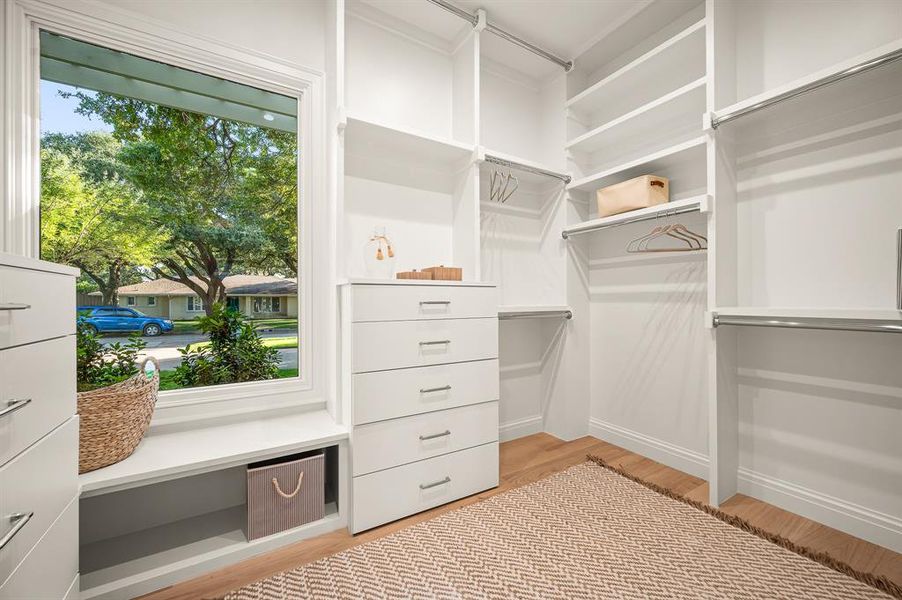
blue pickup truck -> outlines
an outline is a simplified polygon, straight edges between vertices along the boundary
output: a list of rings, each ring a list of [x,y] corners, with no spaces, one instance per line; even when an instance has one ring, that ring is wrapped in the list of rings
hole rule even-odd
[[[139,332],[145,336],[157,336],[172,331],[173,325],[171,320],[147,316],[136,310],[128,308],[111,306],[88,306],[77,308],[79,322],[84,323],[98,333],[119,332]]]

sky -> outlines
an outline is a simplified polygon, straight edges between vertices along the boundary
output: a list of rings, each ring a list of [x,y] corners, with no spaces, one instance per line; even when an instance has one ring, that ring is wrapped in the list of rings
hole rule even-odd
[[[96,117],[92,119],[75,112],[78,102],[76,98],[63,98],[58,92],[75,92],[77,88],[70,86],[42,80],[40,88],[41,110],[41,134],[51,132],[69,134],[86,131],[112,131],[112,127]]]

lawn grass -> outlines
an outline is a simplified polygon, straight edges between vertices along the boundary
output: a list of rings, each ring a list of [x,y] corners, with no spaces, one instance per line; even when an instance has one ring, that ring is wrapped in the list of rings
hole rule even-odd
[[[262,338],[263,345],[266,347],[278,349],[286,349],[297,348],[298,342],[297,336],[288,336],[284,337],[278,337]],[[205,342],[198,342],[187,345],[185,349],[199,349],[210,346],[210,341]]]
[[[182,389],[175,380],[175,370],[163,370],[160,374],[160,391],[165,391]],[[290,378],[298,376],[298,368],[292,369],[279,369],[277,378]]]
[[[270,319],[257,319],[248,321],[256,330],[267,329],[292,329],[297,330],[298,322],[297,318],[272,318]],[[198,326],[197,320],[177,320],[172,322],[174,327],[172,334],[187,334],[200,333]]]

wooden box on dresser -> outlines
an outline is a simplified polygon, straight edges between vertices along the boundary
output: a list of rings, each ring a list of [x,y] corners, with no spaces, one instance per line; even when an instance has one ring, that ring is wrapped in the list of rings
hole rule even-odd
[[[78,270],[41,261],[0,253],[0,600],[75,598],[78,594],[78,422],[76,414],[75,333],[75,280]]]
[[[352,490],[351,532],[356,533],[497,486],[498,482],[498,411],[499,389],[497,301],[495,286],[475,283],[406,280],[403,284],[390,281],[352,281],[342,289],[342,330],[344,419],[351,428]]]

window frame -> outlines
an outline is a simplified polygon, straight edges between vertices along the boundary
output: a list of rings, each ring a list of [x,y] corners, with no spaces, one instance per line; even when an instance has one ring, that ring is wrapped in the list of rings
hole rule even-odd
[[[190,312],[195,313],[204,312],[205,309],[203,300],[197,296],[187,296],[186,299],[186,312]]]
[[[180,422],[299,406],[329,406],[337,412],[337,335],[337,301],[334,291],[336,241],[333,185],[327,184],[327,150],[324,73],[250,48],[241,47],[146,19],[126,8],[113,10],[84,0],[71,0],[64,6],[34,0],[11,0],[4,5],[7,37],[0,42],[7,67],[3,73],[6,98],[0,121],[13,124],[5,133],[8,143],[2,156],[4,169],[0,173],[6,190],[14,190],[0,202],[0,250],[16,254],[39,257],[40,125],[40,30],[45,31],[296,98],[298,103],[298,207],[299,315],[298,336],[305,341],[298,354],[298,378],[242,383],[161,393],[153,423]]]
[[[137,297],[135,296],[126,296],[126,306],[137,306]]]
[[[157,297],[155,296],[147,296],[147,306],[156,306],[157,304]]]

